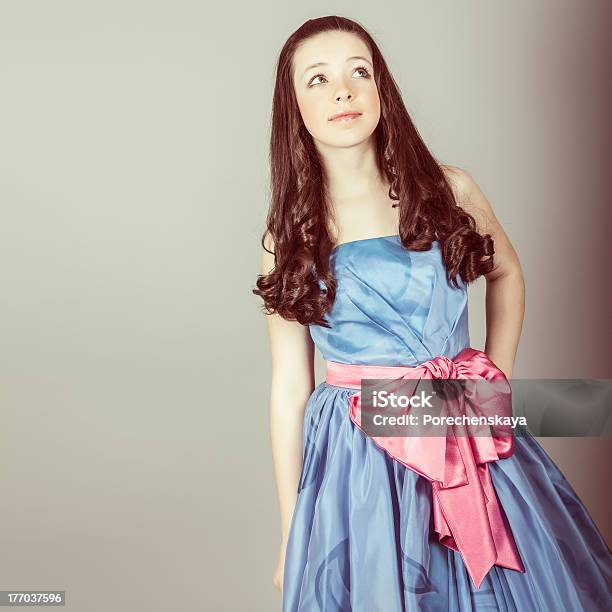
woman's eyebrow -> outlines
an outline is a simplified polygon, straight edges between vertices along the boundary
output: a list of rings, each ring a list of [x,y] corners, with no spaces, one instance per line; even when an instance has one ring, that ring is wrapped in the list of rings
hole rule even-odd
[[[302,77],[310,69],[325,65],[329,65],[325,62],[317,62],[307,67],[303,72]],[[371,64],[370,60],[362,56],[352,56],[348,58],[347,58],[345,63],[356,59],[365,61],[371,65]]]

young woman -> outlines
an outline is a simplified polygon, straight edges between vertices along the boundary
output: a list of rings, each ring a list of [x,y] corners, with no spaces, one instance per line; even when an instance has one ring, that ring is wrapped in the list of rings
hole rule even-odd
[[[419,453],[407,447],[402,451],[366,434],[359,425],[358,387],[361,378],[391,377],[398,372],[410,377],[510,379],[523,320],[524,284],[518,257],[482,191],[466,171],[436,163],[415,128],[377,45],[363,28],[347,18],[328,17],[306,21],[286,42],[279,57],[274,95],[271,143],[272,200],[263,241],[262,269],[254,292],[264,300],[272,353],[271,432],[280,506],[282,539],[274,583],[283,593],[282,612],[446,610],[562,611],[603,610],[610,603],[611,553],[579,498],[536,440],[528,434],[484,457],[478,442],[473,452],[457,441],[462,460],[445,455],[442,466],[432,459],[433,438],[422,439]],[[487,283],[487,337],[484,352],[469,347],[466,285],[483,274]],[[315,344],[327,361],[326,380],[315,388],[313,357]]]

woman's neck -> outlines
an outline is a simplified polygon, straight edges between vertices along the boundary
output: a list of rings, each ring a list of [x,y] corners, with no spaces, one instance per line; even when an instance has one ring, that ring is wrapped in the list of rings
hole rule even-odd
[[[338,207],[351,204],[366,199],[371,199],[374,195],[389,190],[380,174],[376,161],[376,153],[370,141],[350,147],[331,147],[318,145],[319,152],[322,159],[326,180],[327,194],[331,201]]]

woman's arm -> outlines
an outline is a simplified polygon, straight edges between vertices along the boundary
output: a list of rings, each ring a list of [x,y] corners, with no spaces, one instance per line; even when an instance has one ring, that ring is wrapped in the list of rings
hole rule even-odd
[[[484,351],[491,360],[511,379],[517,350],[523,324],[525,305],[525,284],[519,258],[510,241],[496,217],[490,203],[473,178],[464,170],[454,167],[448,167],[460,205],[475,218],[480,234],[490,233],[494,241],[494,269],[486,275],[486,343]]]
[[[277,314],[267,315],[272,365],[272,372],[270,402],[270,427],[274,467],[280,507],[281,529],[282,542],[286,543],[297,496],[297,490],[302,467],[302,443],[304,410],[310,395],[314,388],[314,346],[307,327],[295,321],[287,321]],[[274,256],[263,249],[261,272],[267,274],[274,268]],[[273,245],[270,241],[266,246],[273,251]]]

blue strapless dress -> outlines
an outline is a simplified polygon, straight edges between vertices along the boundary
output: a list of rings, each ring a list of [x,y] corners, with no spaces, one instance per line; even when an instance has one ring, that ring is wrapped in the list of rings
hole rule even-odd
[[[303,465],[286,551],[282,612],[516,611],[521,612],[604,610],[611,609],[612,554],[575,491],[532,435],[516,436],[514,456],[488,464],[492,481],[510,524],[526,573],[493,566],[478,590],[474,587],[459,553],[439,543],[433,527],[431,483],[394,460],[353,424],[348,415],[348,397],[356,391],[322,382],[312,392],[304,414]],[[330,254],[338,285],[333,309],[326,317],[332,328],[310,325],[311,336],[325,359],[344,363],[380,365],[416,365],[442,354],[451,359],[469,345],[467,291],[462,281],[458,289],[448,284],[438,242],[427,252],[407,251],[397,235],[353,241],[339,245]]]

